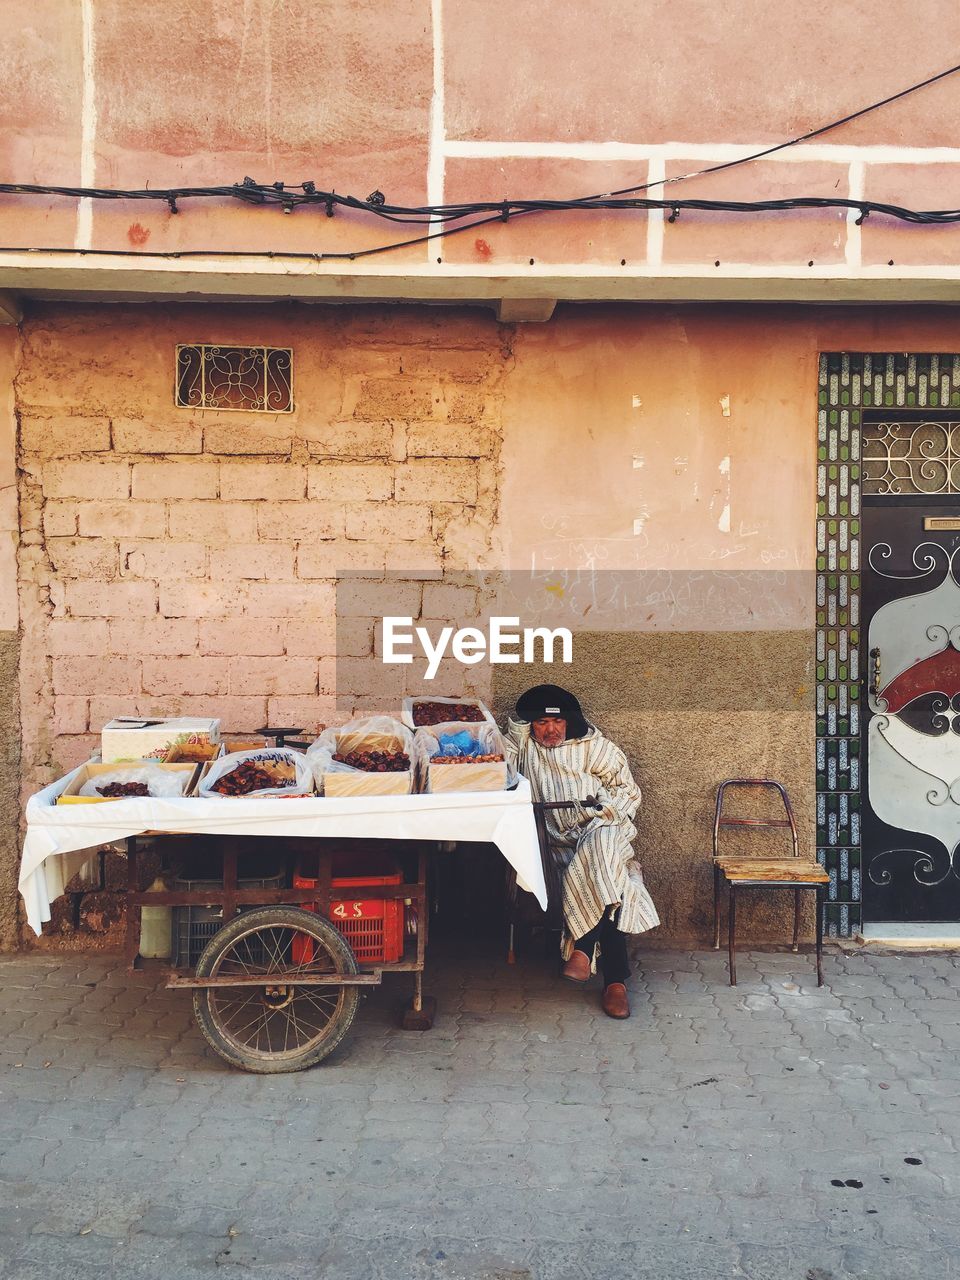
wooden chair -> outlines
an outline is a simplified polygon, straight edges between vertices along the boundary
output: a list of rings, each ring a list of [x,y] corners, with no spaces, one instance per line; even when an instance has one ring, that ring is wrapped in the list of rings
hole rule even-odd
[[[721,881],[725,881],[729,892],[728,925],[728,944],[730,985],[736,985],[736,902],[739,888],[794,888],[794,917],[793,950],[798,951],[802,896],[803,890],[814,890],[816,899],[816,958],[818,987],[823,985],[822,954],[824,886],[829,883],[829,875],[818,862],[800,854],[797,828],[787,791],[781,783],[768,779],[735,778],[722,781],[717,791],[713,838],[714,893],[714,947],[719,950],[721,918]],[[720,852],[720,828],[789,829],[792,840],[792,857],[771,857],[756,853],[734,855]],[[730,817],[724,810],[724,800],[730,787],[752,789],[757,795],[763,789],[776,791],[782,801],[785,818]]]
[[[543,927],[547,935],[547,947],[549,951],[551,933],[559,934],[563,928],[562,888],[565,863],[551,843],[544,813],[550,810],[561,810],[579,807],[583,802],[574,800],[550,802],[534,801],[533,806],[540,853],[547,893],[547,911],[541,913],[537,904],[521,903],[515,868],[508,865],[506,869],[505,890],[506,910],[509,932],[507,963],[514,964],[516,957],[516,934],[518,926],[523,922],[524,909],[538,917],[538,927]]]

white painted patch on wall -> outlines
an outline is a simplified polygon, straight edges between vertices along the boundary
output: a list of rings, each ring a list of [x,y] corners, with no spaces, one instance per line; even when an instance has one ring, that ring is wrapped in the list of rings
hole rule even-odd
[[[86,187],[95,187],[97,110],[95,76],[95,45],[93,0],[81,0],[82,73],[80,185]],[[75,249],[88,249],[92,247],[93,204],[90,198],[79,200],[75,233]]]
[[[430,107],[427,176],[427,194],[429,205],[443,204],[445,181],[445,87],[444,42],[442,0],[431,0],[431,17],[433,48],[433,89]],[[426,249],[428,260],[436,254],[435,246],[428,242]]]
[[[648,267],[656,270],[661,267],[663,259],[664,231],[664,211],[659,208],[650,208],[648,214],[646,248],[646,259]],[[653,188],[656,195],[662,194],[661,188],[666,178],[666,160],[661,156],[651,156],[648,162],[646,189]]]
[[[846,234],[845,259],[847,266],[857,272],[862,266],[862,240],[861,231],[862,217],[857,208],[848,210],[846,222]],[[850,164],[848,172],[848,198],[852,200],[862,199],[864,195],[866,166],[862,160],[853,160]]]
[[[647,522],[649,518],[649,509],[644,508],[639,516],[636,517],[633,522],[633,530],[634,536],[639,536],[643,534]]]
[[[633,469],[639,470],[645,466],[645,457],[642,455],[634,455],[632,462]]]
[[[634,394],[632,397],[632,409],[642,409],[642,398],[638,395]]]
[[[721,460],[718,468],[721,476],[721,489],[724,499],[724,504],[718,522],[718,530],[723,533],[729,533],[731,528],[731,511],[730,498],[731,494],[730,481],[731,462],[729,454]]]
[[[509,139],[492,139],[481,141],[452,139],[445,142],[446,155],[459,158],[534,158],[573,159],[608,163],[612,160],[657,160],[665,165],[672,162],[688,162],[691,156],[708,163],[743,160],[769,145],[769,138],[759,138],[745,143],[727,143],[686,141],[649,144],[593,141],[571,142],[518,141]],[[960,162],[960,147],[906,147],[894,145],[869,145],[852,147],[848,144],[806,143],[773,153],[766,158],[774,162],[819,161],[847,165],[853,156],[857,161],[869,164],[952,164]],[[652,174],[648,173],[647,186],[659,185]]]
[[[726,417],[730,417],[730,396],[727,394],[721,396],[719,402],[722,416]]]
[[[688,465],[688,458],[684,456],[678,456],[674,458],[675,473],[679,475],[687,469]]]

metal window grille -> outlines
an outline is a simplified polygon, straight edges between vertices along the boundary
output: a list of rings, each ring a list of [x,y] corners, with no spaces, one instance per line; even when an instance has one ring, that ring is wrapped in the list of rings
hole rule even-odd
[[[293,349],[192,344],[176,346],[176,406],[185,408],[274,413],[287,413],[293,411]]]
[[[917,421],[865,420],[863,428],[863,487],[866,494],[894,497],[907,494],[952,495],[960,493],[960,422],[955,417],[922,417]]]

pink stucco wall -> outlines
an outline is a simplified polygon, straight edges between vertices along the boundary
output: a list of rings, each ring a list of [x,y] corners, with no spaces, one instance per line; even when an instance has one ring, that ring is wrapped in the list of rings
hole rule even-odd
[[[787,584],[779,616],[745,619],[716,607],[622,619],[583,614],[583,630],[805,629],[811,626],[817,357],[818,350],[960,349],[959,323],[943,311],[845,312],[706,308],[566,308],[547,326],[501,326],[481,310],[160,307],[84,308],[50,306],[32,309],[25,322],[16,383],[20,438],[20,603],[25,637],[21,674],[27,785],[86,756],[111,714],[212,711],[234,730],[291,719],[310,728],[350,712],[332,696],[348,694],[374,644],[372,619],[337,653],[333,585],[343,570],[409,575],[410,586],[396,588],[412,612],[454,621],[461,614],[456,584],[421,589],[421,575],[487,569],[781,572]],[[172,405],[175,342],[203,339],[293,347],[297,411],[289,416],[189,411]]]
[[[766,146],[806,132],[944,69],[960,34],[960,13],[935,0],[887,0],[869,9],[798,0],[748,0],[732,14],[705,0],[652,6],[605,0],[586,9],[531,0],[405,0],[387,5],[230,3],[222,0],[130,5],[126,0],[39,0],[31,6],[0,0],[0,18],[11,37],[0,57],[0,169],[7,181],[137,187],[304,179],[364,198],[377,187],[396,203],[590,194],[686,172],[729,157],[723,146]],[[678,194],[737,199],[862,193],[915,207],[956,207],[960,200],[960,159],[951,125],[960,107],[960,77],[953,77],[784,156],[666,190]],[[356,215],[303,211],[292,217],[224,202],[185,204],[182,213],[131,202],[95,205],[90,222],[74,201],[36,197],[26,202],[0,198],[0,243],[137,250],[236,249],[310,252],[358,249],[404,237],[397,228]],[[693,213],[663,228],[662,262],[711,268],[714,263],[839,265],[956,262],[959,231],[917,229],[874,216],[847,241],[846,215],[825,212],[742,218]],[[507,263],[558,263],[635,268],[662,254],[643,214],[557,214],[471,232],[433,247],[398,250],[391,263],[468,264],[482,272]],[[909,29],[909,42],[879,36]]]

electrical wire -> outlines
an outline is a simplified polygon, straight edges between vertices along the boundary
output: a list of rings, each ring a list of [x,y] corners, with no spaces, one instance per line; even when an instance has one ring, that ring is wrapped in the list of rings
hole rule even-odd
[[[388,204],[379,189],[365,199],[317,189],[315,182],[261,184],[248,177],[230,185],[131,190],[8,183],[0,183],[0,195],[27,196],[61,196],[76,199],[163,201],[174,215],[179,212],[179,201],[186,199],[227,198],[257,205],[279,205],[286,214],[301,206],[322,205],[330,218],[338,207],[406,225],[440,227],[413,238],[357,250],[336,252],[181,250],[176,251],[67,249],[60,247],[0,248],[0,252],[78,253],[82,255],[177,258],[209,256],[287,258],[315,260],[353,260],[423,244],[494,223],[545,212],[600,209],[640,211],[669,208],[673,222],[683,209],[705,212],[756,213],[808,208],[858,210],[858,224],[874,213],[913,223],[942,226],[960,221],[959,210],[918,210],[880,202],[824,197],[800,197],[760,201],[740,201],[637,198],[637,193],[745,165],[827,133],[959,72],[960,63],[825,125],[746,156],[687,173],[605,193],[564,200],[521,200],[477,201],[458,204],[410,206]]]
[[[945,226],[960,223],[960,209],[940,210],[916,210],[885,203],[836,197],[796,197],[779,200],[735,201],[695,199],[658,200],[645,198],[553,201],[519,201],[491,204],[477,208],[509,208],[508,217],[562,210],[595,210],[646,211],[652,209],[670,211],[672,222],[685,210],[739,214],[777,212],[801,209],[834,209],[859,212],[858,223],[873,213],[889,216],[908,223]],[[80,249],[62,246],[0,246],[0,253],[65,254],[84,256],[139,257],[174,259],[203,257],[236,258],[256,257],[301,259],[315,261],[354,260],[447,237],[469,229],[504,220],[502,212],[497,214],[402,241],[352,251],[234,250],[193,249],[183,250]]]
[[[725,170],[760,159],[823,135],[957,73],[960,69],[960,63],[924,80],[886,97],[830,123],[788,140],[741,158],[713,165],[700,170],[648,183],[638,187],[627,188],[604,194],[623,195],[655,186],[680,182]]]

